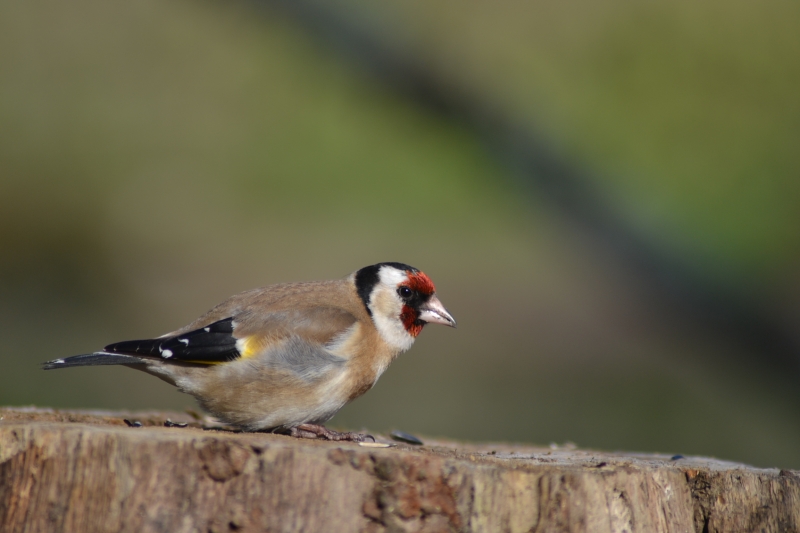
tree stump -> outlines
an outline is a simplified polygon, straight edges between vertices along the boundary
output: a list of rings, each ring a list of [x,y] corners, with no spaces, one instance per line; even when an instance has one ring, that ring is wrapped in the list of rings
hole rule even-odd
[[[763,469],[705,458],[611,453],[565,448],[541,448],[520,445],[463,443],[431,440],[421,446],[399,443],[387,448],[366,447],[358,444],[303,440],[278,435],[207,429],[184,413],[109,413],[0,408],[0,528],[4,532],[260,532],[668,532],[799,531],[800,523],[800,472]],[[165,420],[188,423],[188,427],[164,427]],[[130,427],[122,419],[141,422]]]

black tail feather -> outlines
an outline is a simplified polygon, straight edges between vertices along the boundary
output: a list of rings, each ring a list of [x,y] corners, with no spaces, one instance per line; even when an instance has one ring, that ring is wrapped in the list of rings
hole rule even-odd
[[[41,367],[45,370],[82,366],[115,365],[145,364],[144,360],[138,357],[128,355],[103,352],[96,352],[89,354],[85,354],[44,362]]]

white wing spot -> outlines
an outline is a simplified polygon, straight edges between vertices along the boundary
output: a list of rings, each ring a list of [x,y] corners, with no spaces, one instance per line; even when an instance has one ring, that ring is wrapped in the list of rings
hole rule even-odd
[[[58,359],[53,361],[54,364],[61,364],[65,363],[65,360],[63,359]]]
[[[186,345],[187,347],[189,344],[189,339],[187,339],[179,338],[178,341]]]
[[[161,352],[162,357],[167,358],[168,358],[172,357],[173,353],[171,350],[167,349],[162,349]]]
[[[202,329],[206,332],[210,332],[210,327],[205,327]]]

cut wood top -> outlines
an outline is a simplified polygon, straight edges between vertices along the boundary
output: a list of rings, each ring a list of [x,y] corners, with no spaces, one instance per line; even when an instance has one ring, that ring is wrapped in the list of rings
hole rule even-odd
[[[212,429],[185,413],[73,411],[27,408],[0,408],[0,524],[9,524],[9,531],[416,531],[800,531],[800,472],[759,468],[710,458],[602,452],[565,447],[548,447],[495,443],[467,443],[425,438],[422,447],[396,442],[383,435],[375,435],[378,441],[393,444],[388,448],[363,447],[357,444],[296,439],[279,435]],[[164,427],[166,420],[188,427]],[[131,428],[123,419],[142,425]]]

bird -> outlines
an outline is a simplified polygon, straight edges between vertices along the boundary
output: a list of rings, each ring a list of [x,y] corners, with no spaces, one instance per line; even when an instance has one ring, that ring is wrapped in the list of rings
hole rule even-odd
[[[120,365],[146,372],[195,397],[201,408],[222,422],[245,431],[267,431],[301,438],[364,442],[371,435],[334,431],[323,426],[346,404],[369,391],[396,357],[411,348],[426,323],[455,327],[457,323],[438,298],[432,280],[420,270],[400,262],[385,262],[366,266],[341,279],[277,284],[242,292],[222,302],[186,326],[156,338],[113,343],[96,352],[47,361],[41,365],[45,370],[94,365]]]

